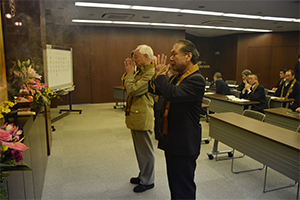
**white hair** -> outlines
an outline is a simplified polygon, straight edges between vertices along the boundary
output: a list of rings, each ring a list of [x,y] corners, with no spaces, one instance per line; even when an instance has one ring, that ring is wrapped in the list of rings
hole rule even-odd
[[[154,54],[152,48],[150,46],[146,45],[140,45],[135,49],[138,50],[139,48],[139,53],[143,55],[147,54],[149,58],[149,60],[150,62]]]

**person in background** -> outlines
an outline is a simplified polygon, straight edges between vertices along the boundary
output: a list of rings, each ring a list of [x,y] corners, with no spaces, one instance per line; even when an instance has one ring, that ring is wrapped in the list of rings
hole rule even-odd
[[[290,103],[288,108],[292,109],[293,111],[300,112],[300,96],[298,95],[293,102]]]
[[[126,90],[128,95],[127,104],[125,111],[126,119],[126,125],[131,131],[134,146],[139,168],[139,172],[138,177],[134,177],[130,179],[130,183],[138,185],[132,190],[135,192],[143,192],[154,187],[154,164],[155,160],[153,147],[151,137],[153,131],[154,125],[153,95],[148,92],[148,82],[154,74],[155,70],[154,63],[150,63],[153,56],[153,51],[150,46],[144,45],[139,45],[134,52],[133,59],[138,69],[136,73],[134,73],[134,66],[132,60],[128,57],[124,62],[124,67],[126,75],[124,78],[124,87]]]
[[[257,101],[261,102],[258,104],[254,104],[251,106],[251,110],[254,110],[263,113],[265,112],[263,110],[268,108],[265,93],[264,88],[263,86],[259,84],[257,75],[253,74],[247,76],[249,77],[247,78],[248,82],[245,86],[241,93],[241,98],[248,99],[251,101]]]
[[[283,82],[284,84],[285,78],[285,74],[287,70],[288,69],[281,69],[279,75],[280,78],[276,86],[271,89],[274,91],[276,91]]]
[[[242,81],[240,85],[235,89],[238,91],[242,91],[247,83],[247,78],[251,73],[252,72],[248,69],[244,69],[246,70],[243,70],[242,74],[241,72],[242,77]]]
[[[298,56],[298,59],[295,65],[295,77],[297,81],[300,81],[300,53]]]
[[[299,83],[295,78],[295,74],[293,70],[289,70],[285,72],[286,79],[285,77],[285,82],[279,86],[275,93],[275,96],[280,97],[287,99],[291,99],[290,98],[294,99],[299,95],[299,91],[300,87]]]
[[[216,72],[213,77],[214,79],[214,81],[216,85],[216,94],[229,95],[231,94],[229,86],[224,82],[222,78],[222,74],[220,72]]]
[[[154,95],[154,120],[155,118],[154,127],[155,139],[158,140],[159,140],[160,132],[160,130],[159,132],[161,122],[160,119],[161,110],[163,99],[164,98],[160,95]],[[155,67],[157,64],[157,57],[155,56],[154,55],[151,62],[154,63]]]
[[[202,101],[204,95],[205,85],[205,80],[201,73],[197,64],[197,59],[199,54],[194,44],[187,40],[179,40],[173,47],[171,51],[170,64],[166,66],[167,55],[158,56],[158,63],[155,69],[155,74],[149,83],[149,92],[163,96],[162,118],[161,133],[158,148],[164,150],[165,154],[167,172],[169,187],[171,194],[171,199],[196,199],[196,185],[194,180],[196,165],[196,161],[200,153],[201,137],[201,130],[200,117]],[[179,73],[168,79],[167,73],[171,66],[174,71]]]

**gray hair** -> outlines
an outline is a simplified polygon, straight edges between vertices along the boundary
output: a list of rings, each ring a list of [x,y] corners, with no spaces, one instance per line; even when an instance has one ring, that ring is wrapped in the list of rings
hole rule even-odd
[[[252,74],[250,70],[246,69],[242,71],[244,72],[240,73],[243,74],[246,76],[250,75],[251,74]]]
[[[154,54],[152,48],[150,46],[146,45],[140,45],[135,49],[138,50],[139,48],[139,53],[143,55],[147,54],[149,58],[149,61],[151,61]]]

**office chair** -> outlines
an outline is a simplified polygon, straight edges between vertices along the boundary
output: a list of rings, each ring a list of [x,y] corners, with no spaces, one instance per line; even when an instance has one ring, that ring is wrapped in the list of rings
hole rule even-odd
[[[208,117],[209,111],[209,107],[207,108],[202,108],[205,110],[205,114],[202,114],[201,117],[206,118],[206,121],[208,124],[209,120],[209,115]],[[202,102],[207,105],[210,106],[211,100],[207,98],[204,97]],[[202,138],[201,141],[203,141],[207,144],[209,144],[209,143],[211,139],[212,138]]]
[[[266,100],[268,108],[269,109],[270,108],[271,96],[270,95],[266,95]]]
[[[257,111],[249,110],[244,110],[242,114],[243,115],[263,122],[265,119],[266,115]],[[232,158],[231,169],[232,173],[237,174],[245,172],[255,171],[257,170],[261,170],[265,168],[265,166],[264,164],[262,168],[251,169],[249,170],[238,171],[234,171],[234,159],[238,158],[242,158],[246,155],[244,153],[242,156],[238,157],[234,157],[234,153],[235,149],[233,149],[232,154],[233,154]]]
[[[238,98],[240,98],[240,94],[241,92],[240,91],[236,91],[232,90],[231,93],[233,95]]]
[[[267,95],[269,91],[269,90],[265,88],[264,87],[265,95]]]
[[[233,85],[237,84],[236,83],[236,81],[234,80],[226,80],[225,83]]]

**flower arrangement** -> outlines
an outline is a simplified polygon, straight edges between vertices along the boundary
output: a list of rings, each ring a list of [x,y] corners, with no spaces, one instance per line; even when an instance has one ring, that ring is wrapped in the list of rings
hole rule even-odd
[[[29,60],[21,62],[20,59],[13,67],[13,72],[15,76],[14,84],[17,89],[14,93],[14,95],[19,96],[16,98],[17,102],[33,102],[38,105],[46,104],[49,105],[50,103],[50,99],[54,98],[58,98],[56,92],[51,91],[51,90],[46,84],[41,82],[41,80],[42,76],[37,73],[34,69],[34,67],[29,58]]]
[[[6,101],[1,105],[0,106],[0,118],[1,120],[4,116],[3,117],[4,112],[6,114],[10,112],[11,112],[11,111],[10,107],[11,109],[16,103],[16,101],[12,102],[13,101]]]
[[[6,191],[3,184],[3,179],[10,175],[6,172],[8,171],[19,170],[31,170],[23,161],[22,163],[23,158],[22,151],[24,151],[29,148],[24,144],[21,142],[25,138],[23,137],[22,136],[22,130],[12,124],[5,123],[5,124],[0,127],[0,147],[1,145],[0,154],[0,183],[1,181],[0,190],[0,197],[6,198]]]

